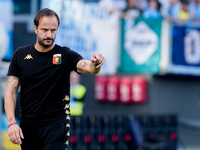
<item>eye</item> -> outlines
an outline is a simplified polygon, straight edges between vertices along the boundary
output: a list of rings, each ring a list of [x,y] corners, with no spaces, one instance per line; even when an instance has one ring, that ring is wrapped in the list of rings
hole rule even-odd
[[[55,32],[56,30],[57,29],[52,29],[51,32]]]
[[[41,29],[46,32],[47,31],[49,30],[47,29]]]

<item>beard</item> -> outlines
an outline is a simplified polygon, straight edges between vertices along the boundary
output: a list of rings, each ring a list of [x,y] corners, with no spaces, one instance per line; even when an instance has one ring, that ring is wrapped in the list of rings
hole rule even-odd
[[[46,48],[47,48],[53,45],[55,38],[51,38],[41,39],[39,36],[38,38],[38,43],[42,46]],[[48,40],[52,42],[45,43],[45,40]]]

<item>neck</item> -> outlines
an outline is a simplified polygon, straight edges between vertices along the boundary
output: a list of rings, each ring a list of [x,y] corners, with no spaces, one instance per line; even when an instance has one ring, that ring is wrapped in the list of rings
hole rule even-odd
[[[35,49],[40,52],[47,52],[51,50],[51,48],[52,50],[55,44],[53,44],[49,47],[45,47],[41,45],[37,42],[35,45]]]

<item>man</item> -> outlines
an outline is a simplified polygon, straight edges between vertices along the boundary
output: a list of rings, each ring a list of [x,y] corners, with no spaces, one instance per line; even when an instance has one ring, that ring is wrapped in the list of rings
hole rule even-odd
[[[141,14],[141,10],[139,10],[136,6],[136,0],[127,0],[127,6],[123,9],[121,14],[121,18],[130,18],[128,19],[132,18],[136,18],[140,16]]]
[[[149,0],[148,6],[149,7],[145,9],[142,14],[145,18],[160,18],[161,16],[159,9],[159,2],[156,0]]]
[[[75,72],[72,72],[70,75],[70,114],[76,116],[81,115],[83,114],[84,100],[86,92],[86,87],[80,84],[80,75]]]
[[[69,121],[70,117],[69,108],[69,99],[70,85],[69,80],[71,71],[76,71],[77,73],[96,74],[101,70],[101,67],[105,61],[104,57],[98,53],[93,54],[90,61],[89,60],[85,60],[77,53],[66,47],[62,47],[54,43],[59,24],[60,23],[58,15],[52,10],[45,8],[38,12],[34,19],[34,29],[37,36],[36,44],[31,45],[19,48],[14,53],[8,72],[8,78],[5,96],[5,110],[7,118],[8,128],[8,135],[11,141],[15,144],[21,145],[22,150],[58,150],[67,149],[69,133]],[[16,95],[19,84],[21,88],[20,94],[20,106],[21,110],[20,127],[16,124],[14,110],[15,112],[16,100]]]
[[[188,6],[188,10],[189,14],[191,20],[195,21],[199,21],[200,19],[200,0],[194,0],[190,2]]]

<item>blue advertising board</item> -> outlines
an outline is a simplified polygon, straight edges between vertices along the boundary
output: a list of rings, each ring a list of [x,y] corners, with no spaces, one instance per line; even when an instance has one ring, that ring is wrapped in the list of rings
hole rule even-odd
[[[170,73],[176,74],[191,75],[199,76],[200,74],[200,27],[199,25],[191,24],[172,24],[171,33],[172,37],[171,38],[171,43],[170,60],[169,65],[167,71]]]

